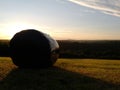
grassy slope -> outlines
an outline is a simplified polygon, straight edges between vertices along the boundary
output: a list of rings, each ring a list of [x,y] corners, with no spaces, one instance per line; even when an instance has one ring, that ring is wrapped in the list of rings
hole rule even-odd
[[[119,79],[120,71],[120,61],[118,60],[103,60],[81,59],[60,59],[55,63],[54,67],[49,68],[45,69],[20,69],[15,66],[12,62],[10,58],[4,58],[0,57],[0,90],[119,90],[120,88],[120,77]]]

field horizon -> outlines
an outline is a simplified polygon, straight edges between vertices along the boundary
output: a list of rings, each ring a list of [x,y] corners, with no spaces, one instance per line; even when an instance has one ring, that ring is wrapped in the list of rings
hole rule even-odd
[[[60,47],[60,58],[86,58],[90,59],[88,58],[101,59],[112,59],[112,60],[116,59],[120,60],[120,46],[119,48],[120,44],[120,40],[57,40],[58,43]],[[5,56],[9,57],[10,56],[9,45],[9,40],[0,40],[0,56],[7,57]]]

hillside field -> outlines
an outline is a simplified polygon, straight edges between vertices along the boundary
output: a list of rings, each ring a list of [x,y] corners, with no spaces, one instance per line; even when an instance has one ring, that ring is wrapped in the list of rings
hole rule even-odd
[[[57,60],[57,61],[54,66],[49,68],[43,69],[20,69],[13,64],[11,58],[7,57],[0,57],[0,90],[120,90],[120,60],[116,60],[90,59],[64,59],[62,58]]]

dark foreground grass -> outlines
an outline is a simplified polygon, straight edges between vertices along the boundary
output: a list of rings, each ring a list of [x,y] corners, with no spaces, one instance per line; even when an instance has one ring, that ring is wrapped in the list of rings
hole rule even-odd
[[[7,57],[1,58],[0,56],[0,90],[120,90],[120,77],[119,79],[120,71],[120,61],[114,60],[91,60],[87,59],[87,60],[76,59],[70,60],[72,59],[59,59],[54,66],[46,69],[20,69],[15,66],[12,62],[10,58],[5,58]]]

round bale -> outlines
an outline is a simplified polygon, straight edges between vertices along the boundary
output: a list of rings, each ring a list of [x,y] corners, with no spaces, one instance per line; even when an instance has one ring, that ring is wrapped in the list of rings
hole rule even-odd
[[[15,34],[11,40],[10,41],[10,51],[11,55],[10,55],[12,59],[13,63],[19,67],[24,68],[43,68],[52,66],[56,61],[59,55],[59,46],[56,40],[53,39],[53,38],[46,34],[34,29],[26,29],[28,30],[23,30]]]

